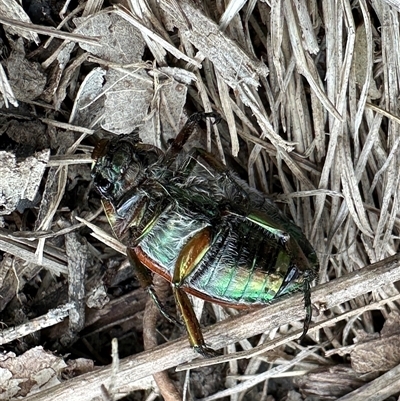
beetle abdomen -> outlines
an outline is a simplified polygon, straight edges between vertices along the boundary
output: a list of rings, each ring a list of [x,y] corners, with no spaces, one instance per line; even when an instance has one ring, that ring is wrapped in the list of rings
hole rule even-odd
[[[292,268],[291,259],[284,246],[275,237],[265,230],[244,218],[228,215],[222,221],[214,230],[214,237],[210,248],[201,261],[185,281],[186,285],[204,295],[205,298],[211,298],[236,305],[265,304],[275,298],[281,288],[288,271]],[[296,280],[292,280],[291,285],[293,289],[299,285]]]
[[[197,295],[203,298],[223,302],[228,302],[237,305],[264,304],[269,302],[275,298],[279,292],[286,276],[292,267],[291,258],[284,246],[274,235],[243,217],[227,214],[217,223],[198,218],[182,208],[178,211],[172,207],[162,212],[157,221],[149,232],[139,243],[141,251],[146,255],[147,267],[158,272],[162,271],[164,277],[172,282],[175,269],[181,268],[178,261],[180,254],[186,252],[184,248],[193,237],[207,227],[213,230],[208,247],[199,261],[191,267],[185,275],[185,280],[178,285],[195,290]],[[285,292],[295,291],[300,285],[294,278],[290,282],[290,288],[285,288]]]

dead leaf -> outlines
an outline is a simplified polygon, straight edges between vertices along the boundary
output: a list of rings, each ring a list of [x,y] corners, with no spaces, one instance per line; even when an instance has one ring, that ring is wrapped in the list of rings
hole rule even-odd
[[[323,368],[313,371],[303,376],[294,379],[294,381],[299,388],[303,397],[314,397],[320,401],[336,399],[360,387],[365,383],[372,379],[369,377],[362,376],[353,371],[350,366],[344,365],[337,365],[331,367]]]
[[[58,377],[61,371],[67,366],[63,359],[43,350],[43,347],[39,346],[26,351],[23,355],[17,356],[12,352],[5,353],[0,356],[0,400],[8,400],[11,398],[5,398],[5,394],[12,397],[16,396],[20,397],[28,395],[34,388],[42,387],[52,382],[54,385],[60,383]]]
[[[157,94],[159,100],[157,103],[157,110],[150,111],[151,118],[146,118],[144,124],[139,130],[139,135],[143,142],[154,145],[162,149],[165,149],[169,139],[175,138],[185,121],[181,121],[183,109],[186,102],[187,90],[187,86],[172,79],[158,87]]]
[[[358,343],[354,347],[351,352],[351,364],[354,370],[358,373],[365,373],[379,371],[387,371],[397,366],[400,362],[400,331],[399,327],[400,315],[397,311],[393,311],[388,317],[381,331],[379,338],[363,337],[358,336],[357,339]]]
[[[393,310],[388,316],[385,322],[381,331],[381,335],[386,337],[395,334],[400,334],[400,312],[396,310]]]
[[[106,72],[107,71],[99,67],[92,70],[85,78],[76,96],[69,121],[72,124],[79,125],[85,127],[96,127],[103,117],[104,100],[104,96],[101,96]]]
[[[0,215],[4,215],[9,214],[16,209],[19,203],[24,200],[34,201],[38,189],[46,167],[50,154],[49,149],[45,149],[22,161],[18,162],[17,161],[14,153],[4,151],[0,151],[0,175],[2,179],[0,183]]]
[[[387,371],[397,366],[400,362],[400,333],[392,336],[379,338],[365,343],[357,344],[351,353],[351,364],[354,370],[358,373],[366,373],[380,371]]]
[[[149,105],[153,96],[153,80],[146,73],[144,69],[140,69],[132,73],[114,70],[109,70],[106,75],[106,83],[103,89],[105,94],[104,117],[102,124],[102,128],[108,131],[119,134],[124,134],[132,132],[137,126],[141,125],[148,111]]]
[[[13,50],[6,62],[6,66],[8,71],[9,82],[16,98],[21,101],[26,101],[35,99],[43,93],[47,80],[46,76],[42,71],[40,64],[36,62],[28,61],[25,55],[25,53],[20,51],[20,45],[17,49]],[[18,40],[22,42],[22,38]]]
[[[140,32],[129,23],[117,15],[101,13],[88,18],[76,18],[74,21],[78,27],[75,32],[88,36],[96,36],[100,37],[100,46],[95,46],[83,43],[79,43],[80,47],[94,55],[105,60],[123,65],[135,63],[139,60],[143,54],[145,43]]]
[[[67,366],[68,365],[64,371],[63,370],[63,375],[67,375],[69,377],[75,377],[80,375],[86,373],[90,372],[94,370],[94,364],[93,360],[82,358],[76,358],[78,359],[70,360],[67,362]]]
[[[0,15],[8,18],[17,20],[23,22],[31,23],[31,20],[22,7],[17,1],[0,0]],[[4,26],[5,30],[12,35],[18,35],[30,41],[34,41],[38,45],[40,42],[39,36],[35,33],[30,31],[9,26]]]

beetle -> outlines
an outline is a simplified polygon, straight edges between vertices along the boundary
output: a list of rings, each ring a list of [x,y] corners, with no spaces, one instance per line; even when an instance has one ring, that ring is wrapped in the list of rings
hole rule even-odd
[[[216,353],[206,345],[198,322],[187,294],[226,306],[238,308],[246,308],[268,304],[284,296],[303,291],[306,314],[302,337],[306,335],[311,319],[311,306],[310,285],[317,275],[319,266],[315,251],[299,227],[282,214],[274,202],[250,186],[203,149],[195,148],[188,153],[183,151],[184,145],[202,118],[216,118],[216,113],[196,113],[191,116],[165,152],[154,146],[141,143],[137,134],[121,135],[115,140],[101,140],[94,149],[92,174],[95,187],[101,196],[104,209],[115,236],[127,246],[127,254],[141,285],[150,295],[164,316],[171,321],[176,322],[164,309],[157,297],[152,284],[152,273],[159,274],[172,284],[173,294],[188,334],[190,344],[194,350],[204,356],[211,356]]]

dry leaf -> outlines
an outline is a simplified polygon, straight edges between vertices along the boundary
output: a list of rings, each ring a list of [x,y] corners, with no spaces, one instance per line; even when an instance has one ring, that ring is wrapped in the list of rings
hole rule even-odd
[[[17,1],[4,0],[0,0],[0,15],[1,15],[10,19],[14,19],[23,22],[31,23],[31,20],[22,7]],[[28,40],[33,41],[39,44],[40,42],[39,36],[35,33],[30,31],[9,26],[4,26],[4,29],[12,35],[16,34]]]
[[[60,383],[58,377],[62,370],[67,366],[63,359],[43,350],[43,347],[39,346],[27,351],[23,354],[17,357],[14,353],[10,352],[0,355],[0,400],[11,400],[17,398],[6,398],[6,395],[12,397],[16,396],[20,397],[28,395],[33,391],[51,384],[54,385]]]
[[[36,153],[32,156],[27,158],[23,161],[17,162],[15,154],[4,151],[0,151],[0,177],[2,177],[0,184],[0,215],[4,215],[9,214],[17,208],[19,203],[24,200],[34,201],[38,189],[51,152],[47,149]]]
[[[99,36],[101,41],[101,46],[94,46],[82,43],[79,44],[83,49],[98,57],[111,62],[123,65],[135,63],[140,59],[143,54],[145,43],[140,32],[129,23],[117,15],[100,13],[88,18],[76,18],[74,21],[78,27],[75,32],[89,36]]]
[[[159,99],[155,108],[154,112],[150,111],[151,118],[146,118],[143,126],[140,127],[139,132],[140,137],[144,143],[152,144],[162,149],[165,149],[169,139],[174,139],[185,121],[181,121],[184,106],[186,102],[187,90],[187,86],[172,79],[160,85],[157,91],[157,95]]]
[[[22,40],[19,38],[20,44],[15,47],[10,56],[6,61],[6,65],[10,84],[16,98],[21,101],[33,100],[42,94],[46,84],[47,78],[42,69],[39,63],[27,60],[25,53],[23,51]]]
[[[388,317],[380,334],[380,338],[374,338],[370,340],[357,343],[351,352],[351,364],[354,370],[358,373],[366,373],[380,371],[387,371],[397,366],[400,362],[400,316],[397,311],[393,311]]]
[[[3,66],[4,65],[0,64],[0,91],[3,97],[5,106],[8,108],[10,102],[14,107],[18,107],[18,102],[14,94],[7,76]],[[3,105],[2,103],[0,106],[2,107]]]
[[[66,368],[63,372],[64,375],[68,375],[70,377],[75,377],[80,375],[86,373],[90,372],[94,370],[94,364],[93,360],[82,358],[78,358],[73,360],[68,360],[67,363],[68,366]]]
[[[69,121],[72,124],[79,125],[85,127],[93,127],[97,126],[103,115],[104,101],[104,96],[102,96],[102,92],[105,74],[107,72],[103,69],[99,67],[92,70],[84,79],[75,98],[73,109],[72,109]]]
[[[381,371],[387,371],[397,366],[400,362],[400,334],[379,338],[365,343],[357,344],[351,353],[351,364],[355,372],[360,373],[365,373]]]
[[[137,126],[142,125],[150,104],[153,94],[153,80],[146,74],[145,70],[141,69],[133,73],[114,70],[109,70],[106,75],[106,83],[103,88],[105,95],[105,101],[102,128],[108,131],[119,134],[131,133]]]
[[[294,380],[297,386],[299,386],[301,394],[305,397],[314,397],[320,401],[336,399],[362,386],[363,384],[371,379],[360,375],[353,371],[349,366],[343,365],[337,365],[331,367],[323,368],[313,371],[301,377],[295,378]]]

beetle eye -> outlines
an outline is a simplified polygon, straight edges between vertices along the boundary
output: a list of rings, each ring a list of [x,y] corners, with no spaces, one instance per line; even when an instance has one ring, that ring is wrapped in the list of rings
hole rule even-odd
[[[96,183],[96,185],[98,189],[101,193],[105,195],[113,190],[113,183],[104,178],[100,178]]]

